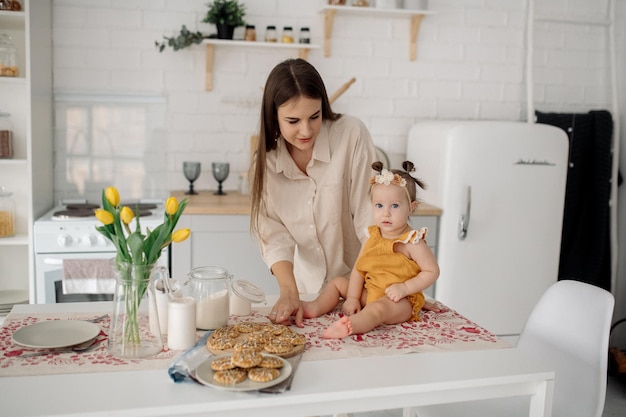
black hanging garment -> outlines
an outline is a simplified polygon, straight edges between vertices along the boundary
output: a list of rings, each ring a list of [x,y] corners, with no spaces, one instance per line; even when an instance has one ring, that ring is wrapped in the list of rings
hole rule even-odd
[[[612,160],[611,155],[613,124],[611,114],[603,110],[580,114],[544,113],[536,112],[537,122],[552,125],[563,129],[569,137],[570,150],[565,199],[563,225],[558,279],[573,279],[589,283],[610,291],[611,281],[610,212],[609,208]]]

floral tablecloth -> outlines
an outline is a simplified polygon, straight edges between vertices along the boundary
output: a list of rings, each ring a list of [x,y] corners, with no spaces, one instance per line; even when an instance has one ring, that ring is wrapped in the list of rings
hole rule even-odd
[[[343,339],[323,339],[321,335],[324,329],[341,317],[342,313],[338,310],[314,319],[305,319],[303,329],[292,326],[293,330],[306,335],[307,344],[301,360],[315,360],[338,359],[351,357],[392,355],[421,352],[479,350],[511,347],[511,345],[438,301],[431,300],[428,311],[423,311],[422,322],[410,322],[394,325],[382,325],[365,334],[355,334]],[[255,309],[250,317],[231,317],[231,322],[250,321],[267,321],[266,317],[271,307]]]
[[[395,325],[383,325],[366,334],[352,336],[339,340],[329,340],[321,338],[322,331],[329,325],[340,318],[342,313],[337,310],[316,319],[305,319],[303,329],[292,326],[293,330],[303,334],[307,337],[307,344],[301,360],[339,359],[348,357],[392,355],[421,352],[478,350],[510,347],[509,344],[436,300],[431,306],[431,310],[424,312],[422,321]],[[110,323],[109,317],[99,323],[101,331],[96,340],[97,347],[85,352],[67,352],[25,357],[20,356],[34,351],[16,344],[12,340],[12,334],[21,327],[46,320],[63,319],[91,319],[98,313],[52,313],[20,314],[10,313],[0,328],[0,376],[15,376],[42,375],[93,372],[131,371],[157,369],[165,370],[182,352],[166,348],[154,357],[146,359],[121,359],[109,355],[106,349],[107,336]],[[270,307],[255,308],[250,316],[241,317],[231,316],[229,324],[250,321],[266,322]],[[198,332],[197,337],[201,337],[204,332]]]
[[[33,349],[23,347],[13,342],[12,336],[15,331],[24,326],[47,320],[53,320],[57,319],[72,320],[91,319],[99,315],[98,313],[53,313],[19,314],[10,313],[6,318],[0,330],[0,376],[17,376],[58,374],[92,372],[128,371],[158,369],[166,369],[173,360],[182,351],[177,351],[165,349],[155,356],[148,359],[122,359],[109,355],[106,348],[110,321],[109,317],[97,323],[101,329],[100,333],[96,338],[96,344],[94,348],[84,352],[75,352],[51,353],[39,356],[30,356],[20,357],[24,354],[27,355],[33,352],[46,351],[46,349]]]

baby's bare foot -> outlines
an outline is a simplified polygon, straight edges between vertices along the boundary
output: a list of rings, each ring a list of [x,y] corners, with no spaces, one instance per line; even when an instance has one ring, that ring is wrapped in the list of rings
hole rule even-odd
[[[353,333],[352,325],[348,317],[344,316],[339,320],[334,323],[326,329],[323,333],[322,337],[327,339],[338,338],[336,339],[347,337]]]

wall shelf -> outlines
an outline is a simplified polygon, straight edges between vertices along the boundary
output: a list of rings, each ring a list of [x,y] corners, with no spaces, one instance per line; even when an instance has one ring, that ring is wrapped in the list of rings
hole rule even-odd
[[[409,17],[411,20],[411,27],[409,37],[409,60],[414,61],[417,56],[417,37],[421,23],[425,15],[433,14],[433,12],[427,10],[407,9],[386,9],[371,7],[341,6],[327,6],[321,9],[320,13],[324,14],[324,57],[330,57],[331,53],[331,42],[334,18],[337,14],[344,15],[382,17]]]
[[[256,48],[292,49],[294,50],[298,50],[298,56],[301,58],[306,60],[311,49],[319,49],[321,45],[311,44],[288,43],[253,41],[232,40],[214,39],[206,39],[202,42],[206,45],[206,58],[205,81],[205,88],[207,91],[211,91],[213,87],[213,74],[214,52],[215,46],[243,47]]]

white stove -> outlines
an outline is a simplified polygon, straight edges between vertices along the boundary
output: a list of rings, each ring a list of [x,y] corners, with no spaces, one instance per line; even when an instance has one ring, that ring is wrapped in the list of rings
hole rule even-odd
[[[111,300],[111,294],[62,294],[63,264],[64,259],[101,259],[114,258],[116,253],[114,245],[95,229],[103,224],[92,214],[99,205],[74,200],[63,202],[46,213],[34,223],[34,237],[36,296],[36,303],[44,303]],[[147,228],[154,229],[164,221],[164,206],[162,200],[140,200],[131,202],[121,202],[140,214],[140,222],[143,232]],[[159,264],[169,267],[169,250],[165,248],[162,255],[159,259]],[[134,230],[135,220],[130,227]]]

